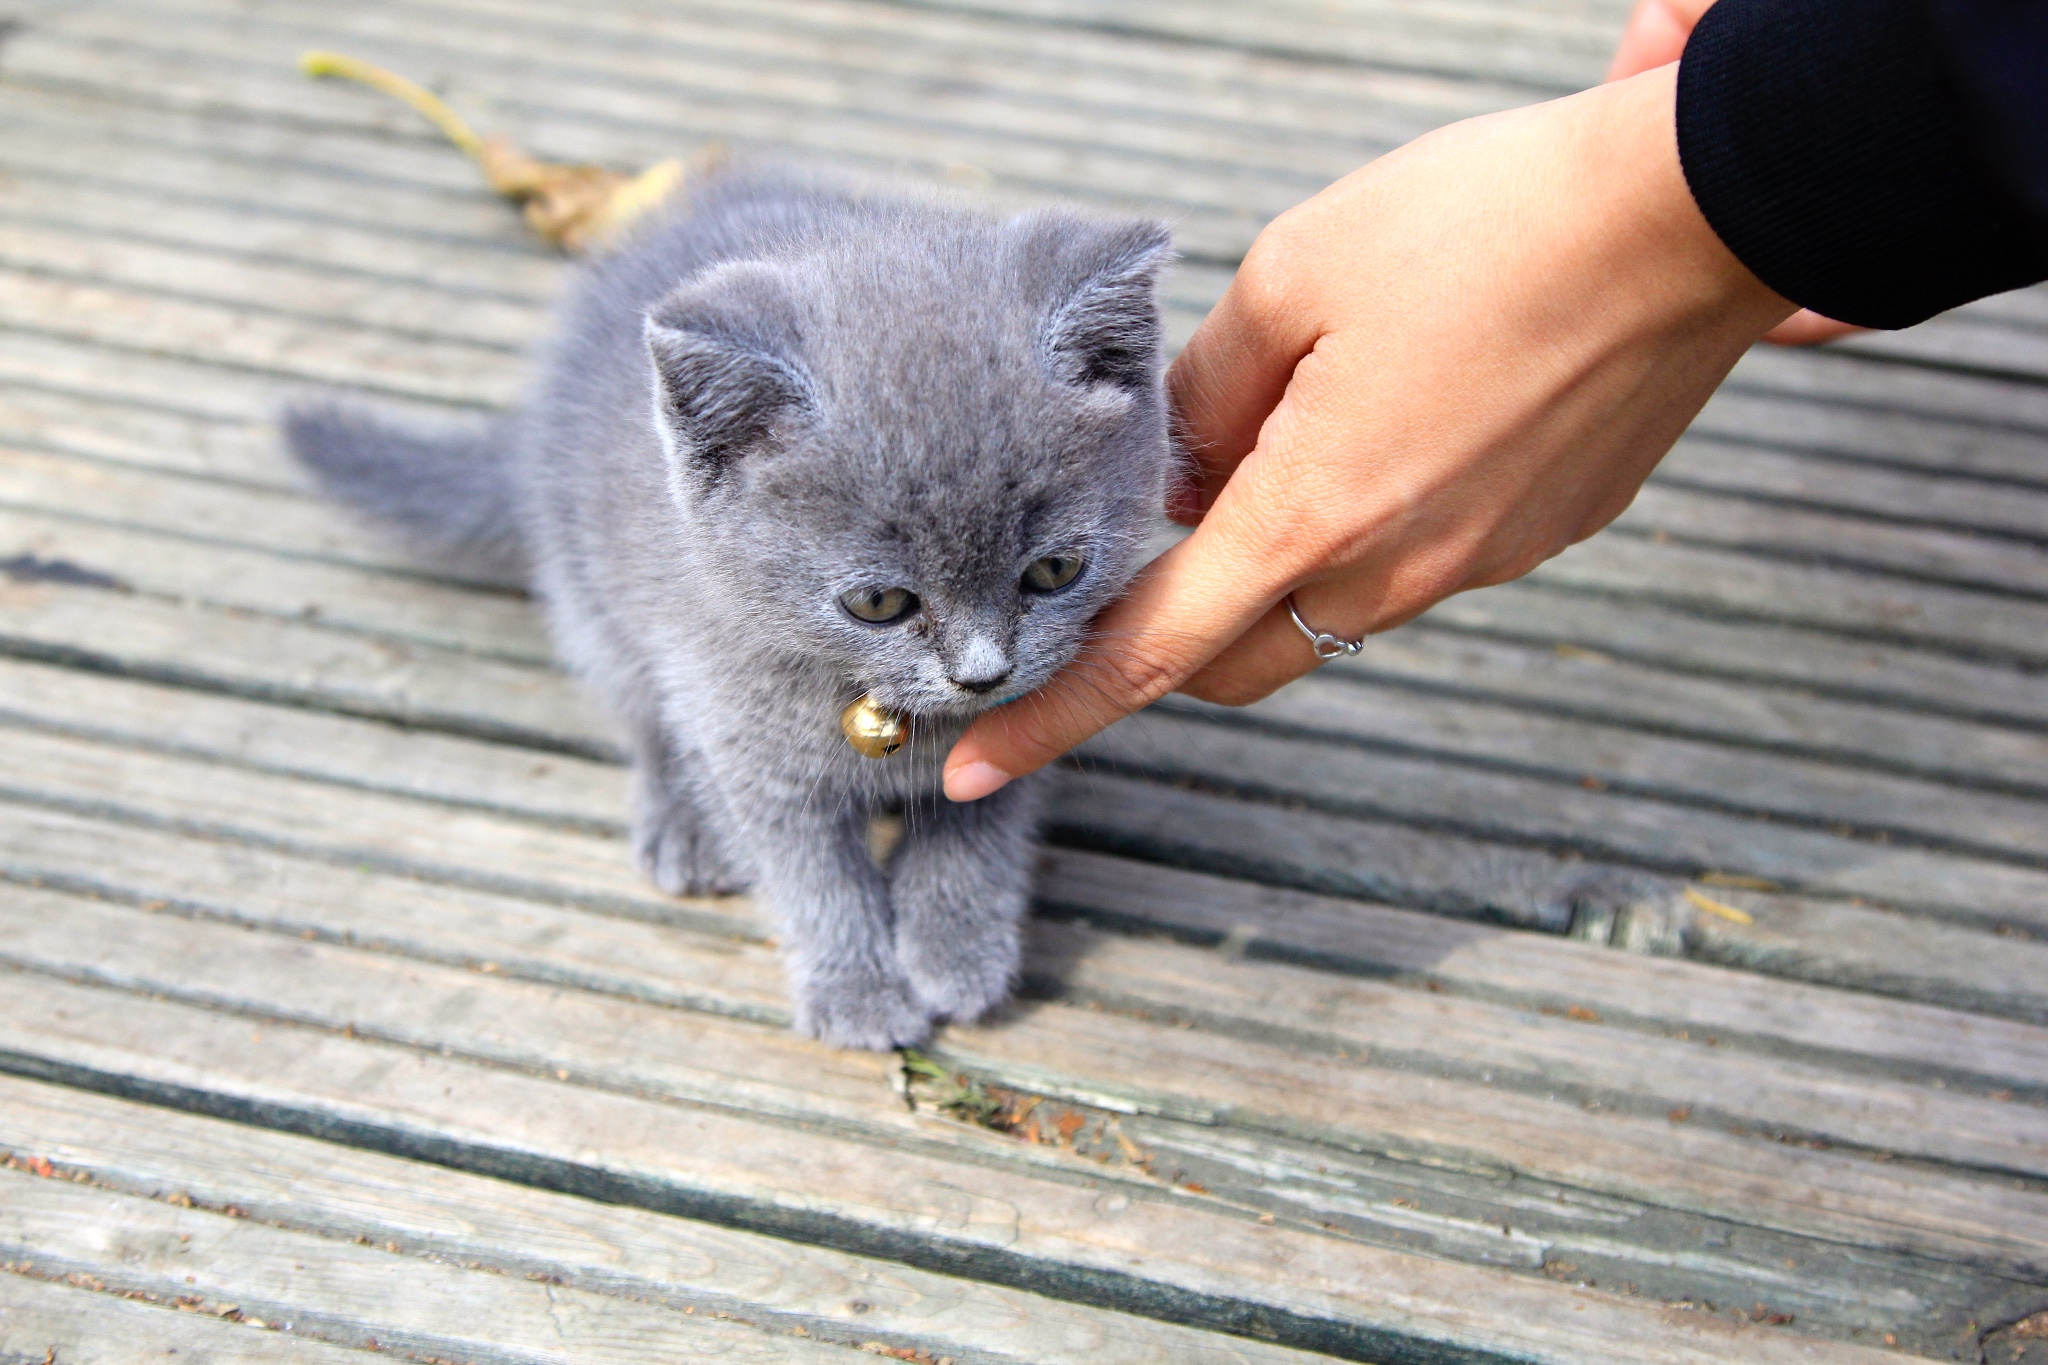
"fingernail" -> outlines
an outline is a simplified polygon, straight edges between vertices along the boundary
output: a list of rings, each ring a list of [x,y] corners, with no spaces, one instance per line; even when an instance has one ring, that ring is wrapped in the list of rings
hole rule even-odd
[[[950,771],[945,775],[944,788],[947,798],[957,803],[972,802],[983,798],[998,790],[1012,780],[1012,775],[984,761],[972,761]]]

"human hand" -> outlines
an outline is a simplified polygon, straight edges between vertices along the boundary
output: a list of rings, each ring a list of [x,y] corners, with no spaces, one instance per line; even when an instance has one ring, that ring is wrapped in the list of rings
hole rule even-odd
[[[1679,60],[1692,30],[1715,0],[1639,0],[1626,25],[1605,79],[1612,83]],[[1778,345],[1801,346],[1814,345],[1864,330],[1803,308],[1764,336],[1764,340]]]
[[[1698,212],[1679,167],[1674,129],[1675,69],[1669,66],[1562,100],[1450,126],[1369,164],[1273,222],[1254,243],[1237,277],[1168,377],[1195,478],[1174,512],[1197,529],[1154,563],[1100,621],[1096,640],[1051,685],[980,718],[947,757],[946,792],[956,800],[975,800],[1175,688],[1220,703],[1249,703],[1317,664],[1286,612],[1289,592],[1315,627],[1350,638],[1398,625],[1449,594],[1517,577],[1613,520],[1748,345],[1792,310],[1730,255]]]

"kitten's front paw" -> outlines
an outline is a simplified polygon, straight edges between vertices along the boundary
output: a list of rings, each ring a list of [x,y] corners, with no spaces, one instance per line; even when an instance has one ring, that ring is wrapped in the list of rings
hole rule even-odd
[[[1021,946],[1015,932],[970,938],[899,935],[898,957],[917,999],[935,1016],[962,1022],[973,1021],[1004,1004],[1012,993],[1019,970]]]
[[[890,1050],[922,1044],[932,1032],[932,1019],[913,997],[906,983],[893,977],[850,974],[814,980],[800,987],[795,1026],[798,1031],[835,1046],[873,1050]]]
[[[672,895],[704,895],[731,894],[747,891],[751,879],[735,867],[702,824],[695,811],[668,804],[636,812],[632,834],[635,863],[662,891]]]

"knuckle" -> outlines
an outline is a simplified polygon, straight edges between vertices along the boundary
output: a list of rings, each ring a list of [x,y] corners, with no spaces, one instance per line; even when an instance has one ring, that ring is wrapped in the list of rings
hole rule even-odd
[[[1298,248],[1283,223],[1275,222],[1255,240],[1240,264],[1232,285],[1252,312],[1262,315],[1286,308],[1291,302],[1298,285]]]
[[[1109,653],[1103,660],[1130,710],[1137,710],[1170,693],[1186,677],[1188,670],[1184,662],[1169,650],[1153,645],[1136,645]]]

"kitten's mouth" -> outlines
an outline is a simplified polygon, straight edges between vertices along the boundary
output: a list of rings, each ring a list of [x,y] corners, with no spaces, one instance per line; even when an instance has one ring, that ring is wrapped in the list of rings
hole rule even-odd
[[[907,696],[880,687],[867,692],[883,707],[914,720],[922,718],[932,720],[972,718],[1023,696],[1031,689],[1020,685],[986,693],[961,692],[935,695],[926,692]]]

